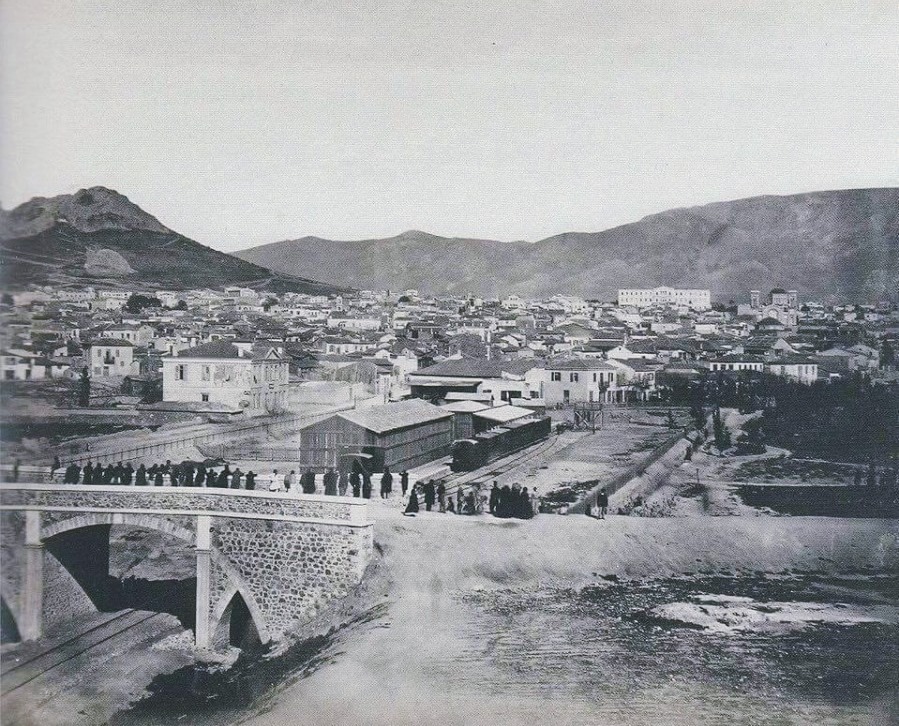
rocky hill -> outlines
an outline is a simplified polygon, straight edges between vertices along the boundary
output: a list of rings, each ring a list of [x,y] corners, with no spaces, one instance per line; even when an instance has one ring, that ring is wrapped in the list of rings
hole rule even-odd
[[[413,230],[385,240],[335,241],[309,237],[264,245],[236,253],[240,258],[285,273],[302,273],[351,287],[400,289],[417,288],[427,292],[541,296],[564,292],[591,298],[612,299],[619,287],[660,285],[710,287],[716,300],[745,299],[750,288],[767,289],[778,286],[798,290],[801,297],[832,301],[899,300],[899,188],[815,192],[789,196],[764,196],[663,212],[626,225],[600,232],[560,234],[534,243],[444,238]]]
[[[276,273],[266,268],[208,248],[173,231],[119,193],[102,187],[92,187],[73,194],[47,198],[35,198],[9,211],[0,210],[0,279],[6,289],[32,284],[65,286],[79,284],[123,286],[133,289],[185,289],[206,287],[217,289],[236,284],[274,292],[287,291],[326,294],[339,288],[290,273]]]

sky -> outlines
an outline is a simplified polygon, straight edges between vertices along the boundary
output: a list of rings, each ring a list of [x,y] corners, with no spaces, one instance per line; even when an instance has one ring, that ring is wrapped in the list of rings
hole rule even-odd
[[[532,241],[566,231],[598,231],[666,209],[757,195],[899,185],[899,8],[895,0],[755,2],[491,0],[310,0],[0,0],[0,202],[8,209],[34,196],[51,196],[98,184],[118,190],[174,230],[225,252],[307,234],[336,239],[382,238],[413,228],[443,235]]]

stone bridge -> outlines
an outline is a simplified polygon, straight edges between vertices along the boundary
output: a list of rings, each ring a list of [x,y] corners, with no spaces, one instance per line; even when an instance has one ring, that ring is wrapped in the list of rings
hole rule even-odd
[[[10,619],[21,640],[38,639],[48,626],[60,625],[77,612],[103,610],[103,582],[121,584],[109,576],[110,528],[115,525],[153,530],[176,540],[196,558],[195,612],[194,631],[197,648],[218,648],[233,640],[233,619],[240,614],[262,643],[279,639],[292,627],[312,618],[327,601],[344,596],[359,582],[372,553],[373,529],[367,518],[367,502],[357,499],[222,489],[34,484],[1,484],[0,489],[0,582],[4,619]]]

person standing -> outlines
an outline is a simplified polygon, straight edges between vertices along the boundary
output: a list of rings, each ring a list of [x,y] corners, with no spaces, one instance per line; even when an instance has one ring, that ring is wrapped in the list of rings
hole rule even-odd
[[[353,497],[358,498],[360,495],[361,478],[359,472],[354,468],[350,476],[350,482],[352,490]]]
[[[597,517],[600,519],[604,519],[608,509],[609,499],[605,488],[602,488],[597,496]]]
[[[316,482],[316,473],[311,467],[307,469],[306,476],[306,484],[304,488],[304,492],[308,494],[315,495],[317,487]]]
[[[384,467],[380,482],[380,495],[382,499],[388,498],[392,490],[392,476],[388,467],[384,465]]]
[[[232,473],[231,478],[230,489],[240,489],[241,487],[243,474],[240,468],[236,467]]]
[[[444,482],[441,480],[438,484],[436,492],[437,496],[438,507],[438,511],[442,513],[446,513],[446,488]]]
[[[372,491],[371,482],[371,478],[370,473],[363,469],[362,476],[362,497],[366,499],[370,499]]]
[[[162,487],[164,484],[164,476],[162,468],[157,468],[154,477],[154,486],[158,487]]]
[[[246,490],[251,491],[255,490],[255,486],[256,474],[251,470],[246,473]]]
[[[425,507],[427,512],[431,512],[435,500],[435,496],[436,492],[433,480],[429,480],[426,484],[424,490]]]
[[[417,493],[417,488],[413,485],[409,494],[409,498],[404,512],[404,516],[413,516],[419,512],[419,505]]]
[[[84,468],[83,473],[83,485],[91,485],[93,481],[93,466],[89,459]]]
[[[134,470],[132,465],[129,461],[123,469],[122,479],[122,483],[125,485],[130,486],[132,483],[134,475]]]
[[[340,497],[345,497],[349,487],[349,476],[346,469],[342,469],[339,473],[338,484],[338,493]]]
[[[205,485],[206,471],[204,465],[200,464],[197,468],[194,481],[194,486],[201,487]]]
[[[500,492],[498,484],[498,481],[494,480],[489,495],[489,500],[488,504],[489,508],[489,513],[492,515],[496,515],[497,506],[499,501]]]
[[[282,491],[283,483],[280,477],[277,469],[274,469],[271,474],[269,480],[269,486],[268,488],[270,492],[277,492]]]
[[[401,489],[401,494],[404,498],[407,494],[409,483],[409,475],[407,470],[403,470],[400,477]]]
[[[329,468],[323,478],[324,494],[328,496],[337,496],[337,474],[333,468]]]
[[[297,482],[297,478],[295,470],[290,470],[290,472],[284,476],[284,488],[286,492],[291,493],[295,493]]]

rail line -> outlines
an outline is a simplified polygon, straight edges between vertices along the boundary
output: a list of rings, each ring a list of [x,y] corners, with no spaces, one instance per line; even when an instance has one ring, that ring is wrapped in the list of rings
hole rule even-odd
[[[129,609],[79,634],[57,644],[20,662],[16,662],[0,671],[0,695],[6,696],[67,662],[108,641],[146,622],[163,614],[158,612],[148,613],[144,611]],[[126,625],[107,633],[108,628],[124,621]]]
[[[521,449],[478,469],[468,472],[463,472],[449,476],[444,481],[448,494],[467,486],[479,485],[504,474],[533,460],[555,448],[559,442],[559,436],[554,436],[534,445]]]

